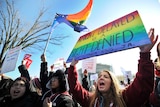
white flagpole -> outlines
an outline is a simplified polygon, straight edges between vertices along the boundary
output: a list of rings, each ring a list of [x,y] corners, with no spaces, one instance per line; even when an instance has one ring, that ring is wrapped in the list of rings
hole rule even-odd
[[[55,23],[56,19],[54,19],[53,24],[52,24],[50,32],[45,46],[43,54],[45,54],[46,50],[47,47],[52,33],[54,28],[59,24],[55,25],[54,21]]]
[[[46,44],[44,50],[43,54],[45,54],[49,41],[52,33],[52,30],[49,34]]]

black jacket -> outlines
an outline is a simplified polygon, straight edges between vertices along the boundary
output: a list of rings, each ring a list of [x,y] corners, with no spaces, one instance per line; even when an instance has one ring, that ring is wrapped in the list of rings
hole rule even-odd
[[[41,100],[42,103],[46,97],[50,97],[51,98],[52,106],[53,107],[74,107],[74,105],[75,105],[71,95],[67,92],[67,91],[62,93],[58,93],[52,94],[51,90],[47,91],[49,92],[46,92],[42,98],[42,102]]]
[[[82,84],[83,88],[84,88],[89,91],[89,84],[87,78],[87,76],[83,76],[85,77],[82,79]]]
[[[41,96],[36,93],[38,92],[32,92],[28,93],[31,94],[27,96],[30,97],[33,104],[33,107],[39,107],[40,106]],[[26,65],[21,65],[19,66],[18,67],[19,71],[21,74],[21,76],[27,78],[30,82],[31,79],[28,71],[25,66]],[[29,98],[29,100],[30,100],[30,99]],[[1,106],[0,105],[0,107],[1,107]]]
[[[9,96],[2,98],[4,99],[0,101],[0,107],[34,107],[34,102],[31,97],[30,95],[25,95],[27,96],[24,96],[20,98],[13,100],[12,101],[10,96]]]
[[[43,62],[41,63],[40,72],[40,78],[42,90],[42,95],[49,90],[48,88],[47,90],[46,85],[50,79],[50,75],[52,74],[49,74],[48,69],[47,65],[48,66],[47,62]]]
[[[26,65],[21,65],[19,66],[18,67],[19,71],[21,75],[21,77],[25,77],[30,81],[31,80],[30,77],[29,73],[26,67],[24,66]]]

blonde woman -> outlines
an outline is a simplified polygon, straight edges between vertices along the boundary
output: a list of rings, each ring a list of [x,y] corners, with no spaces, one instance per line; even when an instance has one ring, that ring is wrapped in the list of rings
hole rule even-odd
[[[70,90],[77,102],[83,107],[141,107],[148,99],[153,89],[154,81],[154,66],[151,59],[150,58],[150,51],[158,40],[158,34],[155,38],[154,32],[154,28],[153,30],[152,28],[148,34],[150,38],[151,42],[151,44],[146,45],[139,47],[140,49],[140,57],[138,67],[138,71],[134,80],[130,85],[123,90],[122,91],[119,87],[119,83],[115,77],[112,73],[106,70],[104,70],[99,73],[96,87],[96,91],[92,93],[84,89],[78,80],[78,74],[76,69],[76,65],[78,61],[73,59],[71,63],[70,67],[68,70],[68,79]]]

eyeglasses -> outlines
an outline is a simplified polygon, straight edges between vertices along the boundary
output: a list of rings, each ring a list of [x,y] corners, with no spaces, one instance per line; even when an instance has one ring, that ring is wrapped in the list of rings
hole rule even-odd
[[[21,87],[25,87],[25,84],[20,83],[16,83],[11,86],[13,87],[19,87],[17,86]]]

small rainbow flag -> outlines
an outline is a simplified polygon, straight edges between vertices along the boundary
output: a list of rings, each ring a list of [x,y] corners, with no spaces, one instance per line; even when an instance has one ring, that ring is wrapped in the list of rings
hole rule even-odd
[[[93,3],[93,0],[90,0],[86,7],[82,10],[79,12],[78,13],[65,15],[66,14],[59,14],[57,13],[54,19],[53,23],[51,27],[51,33],[55,27],[59,24],[61,23],[65,23],[66,24],[74,29],[74,31],[80,32],[85,30],[89,30],[88,29],[85,25],[81,25],[84,24],[89,16],[90,15]]]

